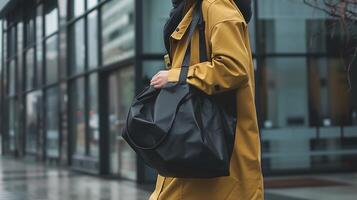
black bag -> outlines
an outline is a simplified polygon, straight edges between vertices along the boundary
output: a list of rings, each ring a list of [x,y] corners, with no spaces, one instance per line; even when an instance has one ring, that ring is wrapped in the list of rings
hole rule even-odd
[[[186,83],[186,79],[190,60],[190,47],[187,48],[180,74],[179,82],[175,83],[167,83],[162,89],[156,89],[151,86],[146,87],[142,92],[135,97],[128,114],[126,124],[122,136],[128,143],[142,158],[148,165],[157,170],[160,175],[168,177],[189,178],[211,178],[229,175],[230,160],[234,145],[236,126],[235,91],[226,92],[214,95],[207,95],[202,91]],[[190,27],[188,38],[190,42],[194,31],[197,26],[200,26],[200,56],[201,62],[205,61],[205,45],[204,34],[202,26],[203,23],[200,3],[197,3],[192,21]]]

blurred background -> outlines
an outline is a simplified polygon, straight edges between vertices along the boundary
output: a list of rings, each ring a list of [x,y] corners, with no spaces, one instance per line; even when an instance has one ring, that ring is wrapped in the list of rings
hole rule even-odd
[[[151,190],[156,180],[156,173],[142,162],[120,136],[132,98],[144,87],[158,70],[164,69],[164,50],[162,30],[171,8],[171,0],[0,0],[0,41],[1,45],[0,86],[0,124],[2,159],[10,159],[1,162],[3,171],[12,166],[21,166],[31,162],[33,167],[41,165],[44,169],[69,169],[69,173],[80,172],[114,180],[136,183]],[[312,177],[321,175],[329,177],[337,176],[341,181],[352,176],[357,184],[357,130],[357,63],[352,56],[357,44],[357,25],[344,27],[345,22],[301,0],[255,0],[253,6],[253,18],[249,25],[251,42],[256,73],[256,102],[261,130],[263,170],[267,180],[267,187],[276,188],[330,185],[341,183]],[[24,164],[13,163],[7,166],[14,159]]]

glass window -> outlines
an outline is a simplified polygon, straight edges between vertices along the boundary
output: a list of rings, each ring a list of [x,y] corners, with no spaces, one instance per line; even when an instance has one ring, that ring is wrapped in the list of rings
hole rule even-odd
[[[16,26],[12,26],[8,32],[9,33],[8,36],[8,52],[9,50],[8,54],[9,58],[14,57],[16,54]]]
[[[17,123],[17,116],[16,116],[18,112],[17,113],[16,106],[16,100],[14,99],[10,99],[9,104],[10,102],[9,109],[9,149],[10,151],[14,151],[16,148],[16,141]]]
[[[14,95],[16,93],[15,89],[16,91],[16,68],[15,61],[13,58],[11,61],[10,59],[9,66],[9,93],[10,95]]]
[[[60,19],[62,19],[66,20],[67,16],[67,10],[68,0],[58,0],[59,14]]]
[[[17,85],[18,83],[17,88],[20,92],[23,88],[22,89],[23,83],[23,62],[23,24],[22,22],[18,22],[17,27],[17,45],[18,43],[17,50]]]
[[[98,1],[99,0],[87,0],[87,9],[90,9],[97,5]]]
[[[134,56],[134,41],[135,37],[134,30],[134,0],[129,0],[123,1],[117,0],[113,0],[106,3],[102,8],[102,14],[101,18],[102,22],[102,45],[103,64],[105,65],[125,59],[129,58]]]
[[[145,53],[162,53],[166,52],[164,45],[163,36],[163,28],[169,15],[172,6],[171,1],[153,0],[148,1],[143,1],[143,30],[145,30],[145,34],[143,36],[143,45]]]
[[[46,132],[47,141],[46,145],[47,151],[47,156],[56,158],[59,157],[59,109],[58,111],[59,106],[58,97],[59,91],[58,87],[54,87],[49,89],[48,89],[46,93],[46,106],[47,110],[46,117]]]
[[[357,86],[355,79],[351,76],[352,78],[349,85],[348,77],[345,69],[346,61],[340,58],[309,58],[308,62],[309,64],[309,91],[310,125],[315,126],[349,126],[353,125],[357,118],[356,114],[357,110],[357,98],[356,93],[353,92]]]
[[[26,97],[26,152],[32,153],[36,153],[37,151],[37,146],[39,127],[39,113],[41,112],[41,108],[43,107],[41,100],[42,99],[42,95],[41,91],[30,92]]]
[[[298,58],[268,58],[264,60],[264,66],[262,70],[261,86],[257,88],[260,93],[261,100],[261,115],[264,121],[263,127],[268,128],[279,128],[296,126],[300,127],[304,127],[308,126],[308,105],[307,76],[306,59],[297,57]]]
[[[248,24],[249,35],[250,39],[251,51],[254,53],[256,53],[256,41],[255,36],[256,38],[256,32],[255,28],[256,24],[256,21],[254,13],[255,12],[253,9],[253,13],[251,19],[251,20]],[[256,1],[252,1],[252,9],[256,8],[255,7],[255,5],[253,5],[257,2]]]
[[[71,60],[71,52],[73,52],[73,50],[70,50],[68,53],[68,48],[70,48],[66,45],[70,45],[70,47],[73,46],[68,43],[68,37],[69,39],[67,32],[68,32],[67,29],[60,29],[60,31],[57,37],[59,37],[58,42],[59,42],[58,46],[59,50],[59,72],[60,78],[66,78],[69,74],[70,67],[73,67],[69,64],[72,62],[68,61],[68,56]]]
[[[261,130],[262,149],[263,153],[262,157],[263,169],[270,172],[280,172],[284,170],[310,170],[314,168],[311,164],[312,156],[315,152],[312,151],[313,146],[311,145],[316,137],[316,128],[300,127],[297,128],[289,128],[269,129],[265,129]]]
[[[37,84],[38,86],[42,86],[43,82],[43,51],[43,43],[41,42],[42,43],[38,43],[36,47],[36,64],[37,68],[36,69],[37,74],[36,81],[37,79]]]
[[[70,98],[71,114],[70,112],[71,118],[71,127],[74,138],[75,139],[73,144],[74,146],[74,150],[75,154],[79,154],[84,155],[86,151],[85,152],[86,140],[85,133],[86,135],[85,116],[85,100],[84,93],[85,89],[84,78],[80,78],[74,81],[73,80],[70,90]]]
[[[292,0],[288,1],[284,0],[279,0],[269,1],[259,0],[259,22],[261,43],[259,44],[263,51],[267,53],[306,53],[310,52],[317,53],[335,53],[343,52],[347,46],[352,47],[357,45],[357,40],[348,36],[345,31],[341,31],[341,27],[339,22],[324,12],[313,8],[303,3],[299,0]]]
[[[47,11],[46,12],[45,20],[46,24],[45,29],[45,35],[47,36],[53,33],[58,30],[58,10],[57,8],[53,6],[54,7],[49,7]]]
[[[307,49],[306,24],[307,19],[311,18],[311,16],[323,18],[327,17],[323,13],[317,12],[300,1],[296,0],[287,1],[285,0],[279,0],[269,1],[259,0],[259,24],[261,28],[262,50],[268,53],[273,53],[277,52],[282,53],[305,53]]]
[[[42,42],[43,34],[43,7],[41,3],[37,8],[36,17],[36,32],[37,42],[38,44],[41,40]]]
[[[33,15],[30,15],[26,22],[26,43],[28,48],[29,46],[34,44],[35,40],[35,33],[34,35],[35,29],[34,31],[35,27],[34,20],[32,16]]]
[[[8,58],[8,54],[7,49],[8,51],[8,45],[7,47],[8,41],[7,43],[8,39],[8,36],[7,38],[8,34],[5,32],[3,32],[3,41],[2,39],[3,43],[3,57],[5,58],[4,61]]]
[[[5,30],[7,27],[7,20],[4,20],[3,23],[3,29]]]
[[[136,179],[136,158],[135,153],[122,138],[119,134],[125,124],[126,117],[129,107],[134,96],[134,85],[135,74],[133,66],[129,66],[122,69],[112,73],[109,78],[109,100],[108,104],[109,108],[109,114],[110,142],[110,172],[113,174],[119,174],[120,176],[134,180]]]
[[[26,89],[28,90],[33,88],[34,87],[35,79],[35,74],[34,57],[34,49],[32,48],[26,52]]]
[[[98,21],[97,15],[97,11],[94,11],[88,15],[88,24],[87,28],[88,40],[87,45],[88,43],[88,62],[89,68],[94,68],[98,66],[98,26],[97,19]]]
[[[72,48],[73,53],[71,53],[71,61],[72,61],[70,69],[72,75],[73,74],[83,72],[85,68],[85,46],[84,27],[84,21],[85,20],[81,19],[80,20],[76,22],[72,28],[73,32],[72,33],[73,39],[71,43],[72,44]]]
[[[4,21],[0,20],[0,78],[2,78],[3,69],[3,65],[5,58],[4,60],[3,53],[3,33],[2,22]],[[2,84],[1,86],[2,83],[0,81],[0,88],[2,88]],[[1,93],[3,91],[0,91],[0,95]],[[0,80],[3,81],[3,79]]]
[[[76,0],[74,1],[73,2],[73,13],[75,17],[76,17],[84,13],[85,5],[85,4],[84,0]]]
[[[342,55],[353,54],[354,49],[357,45],[357,37],[351,37],[350,33],[355,33],[357,30],[357,26],[350,26],[348,29],[349,33],[343,30],[344,28],[341,27],[341,22],[335,19],[327,19],[323,20],[319,19],[312,19],[307,21],[307,37],[310,38],[310,43],[308,48],[309,52],[316,53],[326,53],[329,55],[339,55],[344,54]]]
[[[18,55],[22,54],[23,48],[23,24],[22,22],[18,22],[17,27],[17,53]]]
[[[99,123],[98,102],[98,75],[96,74],[92,74],[89,78],[89,115],[88,113],[89,119],[89,137],[90,151],[90,155],[96,158],[98,158],[99,154]]]
[[[70,108],[69,102],[68,101],[68,97],[67,93],[70,94],[70,88],[68,82],[61,82],[58,84],[59,90],[59,96],[60,94],[59,100],[60,108],[59,112],[60,118],[65,119],[62,123],[66,123],[67,125],[61,129],[62,124],[61,123],[60,125],[60,160],[66,162],[70,159],[69,151],[69,147],[73,147],[73,141],[72,132],[70,129],[71,124],[68,120],[70,115],[70,112],[68,112]]]
[[[46,83],[49,84],[57,81],[58,79],[58,37],[59,36],[55,35],[46,40]]]

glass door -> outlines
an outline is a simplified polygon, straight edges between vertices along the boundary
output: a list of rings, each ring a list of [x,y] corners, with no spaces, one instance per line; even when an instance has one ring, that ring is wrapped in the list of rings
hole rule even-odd
[[[109,170],[112,175],[118,175],[132,180],[136,180],[137,176],[136,171],[136,154],[127,144],[121,137],[121,131],[125,123],[127,113],[135,93],[134,84],[135,86],[134,66],[128,66],[115,71],[111,72],[108,78],[108,101],[109,145],[110,151],[109,165]]]
[[[42,126],[41,121],[42,123],[42,91],[38,90],[27,94],[26,99],[26,133],[25,131],[26,137],[25,136],[26,143],[25,147],[26,146],[25,150],[27,155],[33,155],[39,158],[42,158],[43,154],[43,149]]]

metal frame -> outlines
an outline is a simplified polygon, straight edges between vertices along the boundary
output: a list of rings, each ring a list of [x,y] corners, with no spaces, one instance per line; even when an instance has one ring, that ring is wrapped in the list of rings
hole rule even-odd
[[[69,97],[68,111],[69,137],[69,146],[70,144],[68,155],[69,164],[72,165],[72,157],[76,155],[73,149],[74,142],[76,142],[76,138],[72,138],[74,137],[71,121],[72,121],[71,112],[72,114],[71,102],[72,100],[70,96],[72,85],[75,81],[81,78],[84,78],[84,112],[87,113],[89,112],[90,102],[91,101],[89,93],[89,80],[92,74],[98,74],[98,83],[99,81],[99,76],[98,72],[102,66],[101,61],[101,51],[97,50],[98,62],[98,67],[94,69],[89,70],[88,59],[88,50],[89,49],[85,48],[84,65],[85,66],[84,71],[76,74],[71,74],[70,68],[74,66],[72,66],[73,61],[71,57],[67,55],[67,62],[68,64],[66,78],[63,79],[63,81],[67,82],[68,88],[67,94]],[[76,50],[71,47],[71,40],[73,43],[73,30],[75,26],[77,21],[84,20],[83,25],[85,46],[88,47],[88,15],[93,11],[97,10],[97,25],[98,37],[100,37],[100,23],[99,25],[100,17],[99,13],[102,5],[107,1],[98,2],[98,4],[91,9],[87,10],[87,1],[83,0],[85,9],[81,15],[74,17],[73,14],[73,2],[68,2],[68,8],[69,8],[67,13],[70,18],[65,26],[67,29],[67,41],[69,41],[67,44],[67,49],[72,51]],[[87,114],[85,116],[85,155],[81,155],[92,159],[94,158],[90,156],[89,133],[89,118]],[[100,157],[99,155],[98,162],[100,162]],[[102,47],[99,45],[98,49]],[[99,171],[101,171],[100,167],[99,165]]]

